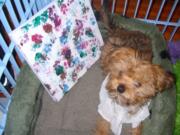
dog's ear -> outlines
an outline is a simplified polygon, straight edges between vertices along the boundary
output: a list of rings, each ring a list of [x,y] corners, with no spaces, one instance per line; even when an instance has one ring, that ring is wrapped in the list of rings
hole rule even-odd
[[[165,75],[166,81],[165,79],[166,83],[166,88],[168,88],[172,87],[173,84],[175,80],[175,76],[172,72],[168,71],[165,71]]]
[[[162,91],[168,88],[172,87],[173,84],[175,79],[173,75],[170,71],[166,71],[159,66],[154,66],[154,78],[155,76],[154,81],[156,89],[158,92],[161,91]]]

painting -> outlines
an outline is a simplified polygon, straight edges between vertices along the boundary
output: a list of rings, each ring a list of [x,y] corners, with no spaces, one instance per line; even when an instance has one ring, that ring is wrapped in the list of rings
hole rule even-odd
[[[10,37],[15,43],[17,47],[23,55],[26,61],[37,76],[47,91],[54,101],[60,101],[65,93],[69,92],[73,85],[77,83],[78,79],[83,76],[88,69],[97,61],[100,55],[100,47],[104,44],[92,9],[89,0],[55,0],[37,13],[27,21],[19,27],[10,33]]]

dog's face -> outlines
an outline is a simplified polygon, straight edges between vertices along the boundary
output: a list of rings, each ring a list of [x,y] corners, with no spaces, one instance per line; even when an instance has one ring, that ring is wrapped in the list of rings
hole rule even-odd
[[[154,96],[159,92],[163,91],[165,89],[170,87],[173,83],[173,79],[172,75],[164,70],[159,66],[148,63],[144,63],[136,66],[126,71],[120,71],[116,74],[114,73],[110,73],[108,82],[106,86],[106,87],[111,98],[113,99],[118,103],[125,106],[132,106],[137,105],[141,106],[142,105]]]

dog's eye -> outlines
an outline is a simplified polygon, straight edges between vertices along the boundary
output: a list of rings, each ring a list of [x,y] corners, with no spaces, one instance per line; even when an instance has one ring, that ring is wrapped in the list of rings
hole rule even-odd
[[[117,90],[119,93],[123,93],[125,91],[125,87],[124,84],[119,84],[117,88]]]
[[[141,83],[140,82],[136,82],[134,83],[135,87],[139,88],[140,86],[141,88]]]

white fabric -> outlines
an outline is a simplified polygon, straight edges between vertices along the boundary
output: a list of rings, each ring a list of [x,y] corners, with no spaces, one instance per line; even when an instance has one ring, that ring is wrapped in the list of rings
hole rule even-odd
[[[148,107],[150,103],[149,101],[146,105],[145,105],[141,107],[139,111],[135,114],[132,115],[128,113],[128,109],[127,108],[120,105],[114,102],[113,101],[110,97],[109,99],[108,93],[106,87],[106,86],[108,79],[108,75],[103,82],[101,86],[100,95],[100,103],[98,107],[98,111],[103,118],[109,122],[110,122],[111,126],[111,129],[115,135],[119,135],[121,134],[122,124],[125,123],[131,123],[133,128],[137,127],[140,123],[142,121],[149,116],[149,111]]]

